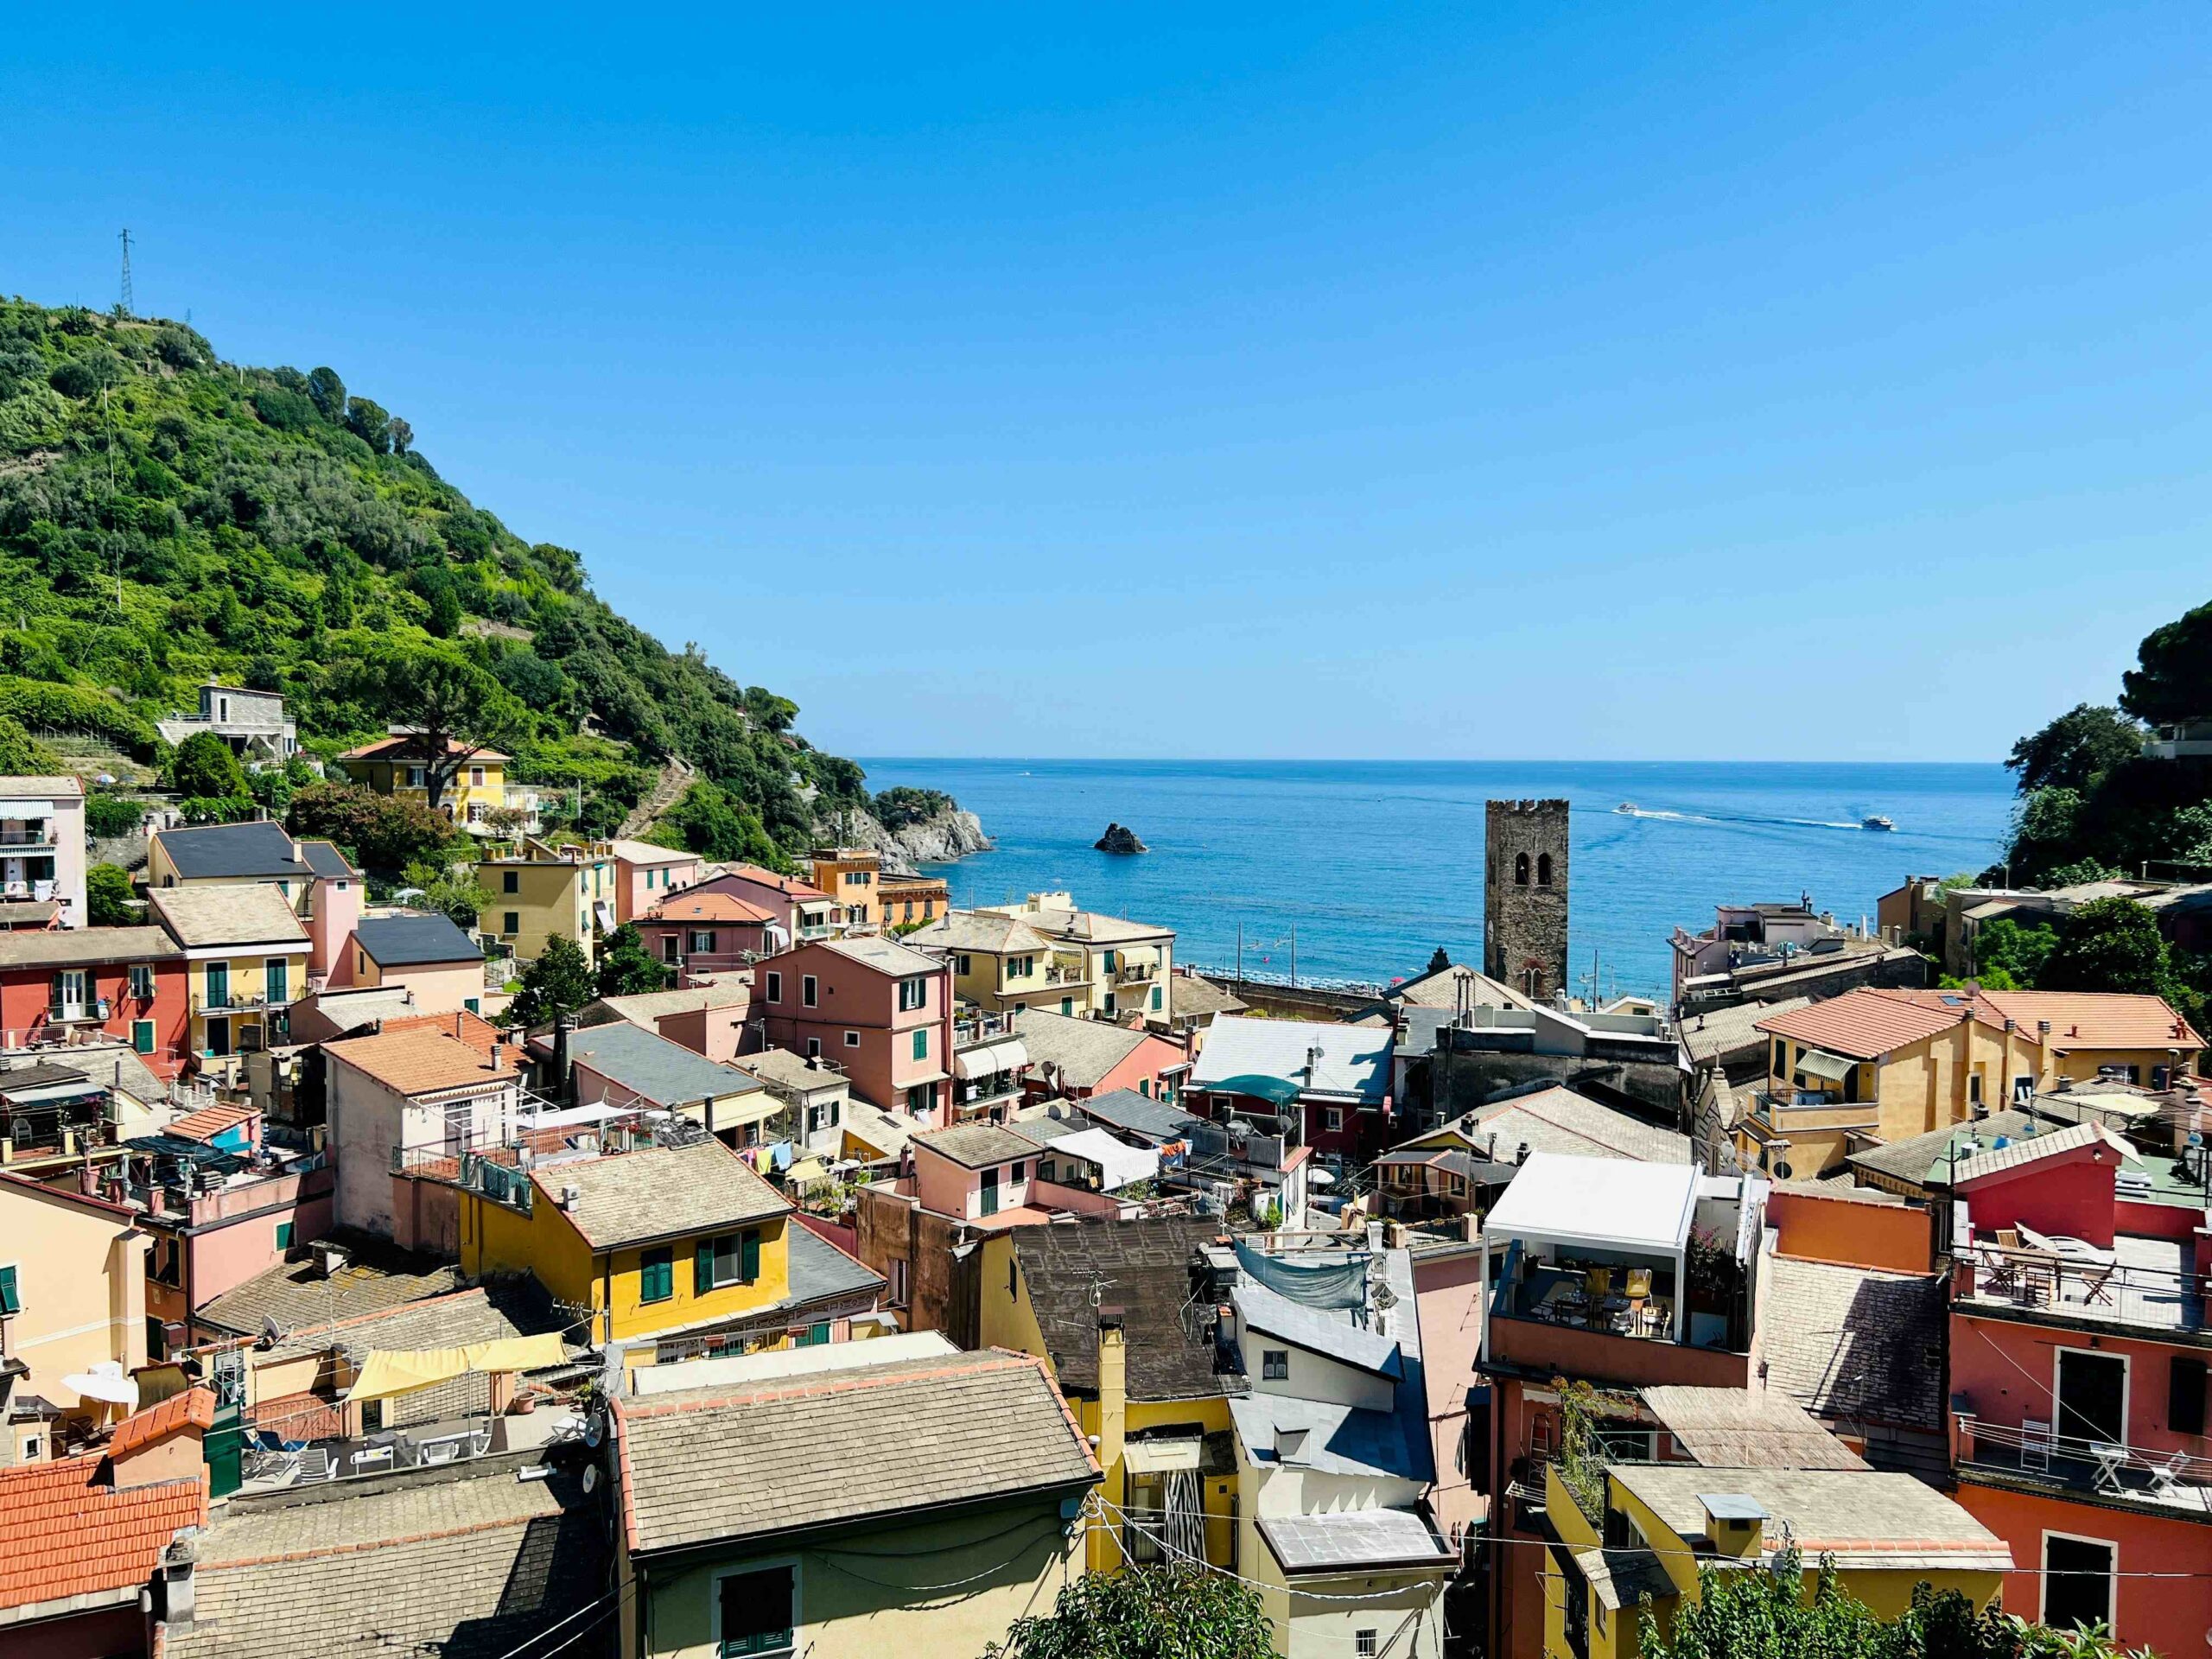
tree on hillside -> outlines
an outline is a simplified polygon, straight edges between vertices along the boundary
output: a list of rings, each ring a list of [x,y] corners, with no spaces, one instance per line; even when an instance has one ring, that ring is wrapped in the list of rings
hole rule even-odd
[[[2113,896],[2085,903],[2068,918],[2064,931],[2038,974],[2037,988],[2068,991],[2152,994],[2189,1000],[2177,982],[2169,950],[2152,911],[2130,898]]]
[[[2024,796],[2051,787],[2087,792],[2113,766],[2136,757],[2141,752],[2142,728],[2116,708],[2083,703],[2055,719],[2038,732],[2017,741],[2005,765],[2018,773],[2018,790]]]
[[[86,874],[88,924],[95,927],[128,925],[141,918],[130,904],[134,893],[129,874],[118,866],[105,862],[92,864]]]
[[[0,776],[56,775],[62,771],[61,762],[54,751],[34,738],[21,722],[10,716],[0,715]]]
[[[365,868],[391,874],[431,858],[454,839],[454,827],[448,820],[411,799],[384,796],[363,785],[329,782],[299,789],[290,801],[284,823],[295,836],[328,839],[353,855]]]
[[[740,861],[760,864],[772,868],[782,868],[783,856],[757,816],[741,807],[727,791],[708,781],[696,779],[663,817],[662,824],[676,832],[682,847],[719,862]]]
[[[501,734],[521,722],[520,705],[488,673],[453,649],[391,647],[358,662],[346,677],[354,695],[392,721],[415,729],[422,737],[426,804],[436,811],[454,777],[479,752],[493,746]]]
[[[2139,666],[2122,674],[2121,707],[2138,718],[2158,726],[2212,715],[2212,603],[2196,607],[2147,635],[2139,646]]]
[[[1236,1579],[1194,1567],[1156,1566],[1085,1575],[1063,1586],[1050,1614],[1025,1615],[1014,1622],[1005,1642],[988,1646],[983,1659],[1273,1659],[1274,1642],[1260,1594]]]
[[[307,378],[307,393],[324,418],[334,423],[342,423],[346,412],[346,395],[344,384],[334,370],[325,365],[313,370]]]
[[[187,798],[232,798],[246,797],[245,774],[235,754],[223,739],[208,731],[189,735],[175,750],[167,768],[171,786]]]
[[[552,1022],[561,1014],[575,1012],[597,995],[595,982],[588,962],[582,948],[564,936],[555,936],[523,972],[520,987],[508,1009],[509,1025],[530,1030]]]

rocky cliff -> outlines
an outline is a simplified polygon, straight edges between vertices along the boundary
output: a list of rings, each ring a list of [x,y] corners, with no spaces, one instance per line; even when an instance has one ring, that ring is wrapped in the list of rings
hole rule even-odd
[[[871,814],[845,814],[842,823],[844,842],[879,851],[886,871],[910,874],[921,863],[948,861],[990,849],[992,843],[976,813],[951,804],[890,829]]]

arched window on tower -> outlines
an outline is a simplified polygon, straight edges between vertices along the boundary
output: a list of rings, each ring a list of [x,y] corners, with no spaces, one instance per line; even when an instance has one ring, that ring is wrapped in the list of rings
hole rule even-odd
[[[1547,853],[1539,855],[1537,861],[1537,885],[1548,887],[1553,883],[1553,861],[1550,855]]]
[[[1525,852],[1516,855],[1515,864],[1515,880],[1516,885],[1526,886],[1529,884],[1530,875],[1530,859]]]

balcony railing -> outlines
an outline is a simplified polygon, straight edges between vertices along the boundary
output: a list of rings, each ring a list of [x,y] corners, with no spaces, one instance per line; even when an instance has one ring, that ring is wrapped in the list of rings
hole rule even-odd
[[[2202,1287],[2185,1264],[2184,1245],[2172,1245],[2173,1268],[2121,1261],[2088,1260],[2046,1251],[1978,1245],[1956,1266],[1954,1289],[1961,1301],[2009,1306],[2055,1315],[2178,1330],[2197,1330],[2204,1326]],[[2126,1243],[2156,1249],[2154,1242],[2123,1240]]]
[[[272,996],[266,994],[232,990],[215,995],[194,994],[191,998],[191,1011],[196,1014],[253,1012],[289,1007],[295,999],[289,993]]]
[[[49,826],[45,828],[28,830],[0,830],[0,848],[19,849],[32,848],[54,848],[57,843],[57,831]]]
[[[1014,1033],[1015,1023],[1011,1016],[1001,1014],[987,1014],[955,1020],[954,1039],[956,1047],[965,1047],[1010,1037]]]
[[[1150,963],[1123,963],[1115,970],[1115,982],[1118,985],[1142,984],[1149,982],[1158,976],[1157,964]]]
[[[1961,1414],[1961,1467],[2063,1486],[2081,1491],[2212,1515],[2212,1459],[2178,1450],[2161,1452],[2098,1438],[2057,1434],[2049,1424],[2015,1426],[1982,1423],[1967,1413]]]

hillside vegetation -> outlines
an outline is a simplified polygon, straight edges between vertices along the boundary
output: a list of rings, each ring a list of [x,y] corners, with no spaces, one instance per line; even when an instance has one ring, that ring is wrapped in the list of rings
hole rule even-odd
[[[671,818],[712,855],[775,857],[802,847],[831,812],[868,810],[861,767],[813,748],[795,734],[796,704],[713,666],[696,644],[672,653],[594,596],[575,550],[524,541],[437,474],[404,416],[348,389],[333,369],[253,368],[226,363],[189,327],[0,300],[0,721],[103,741],[145,761],[166,765],[152,722],[192,706],[207,677],[284,693],[308,751],[327,756],[415,715],[424,691],[466,704],[464,728],[515,755],[514,780],[565,787],[571,828],[607,834],[648,791],[668,757],[682,757],[699,775]]]

